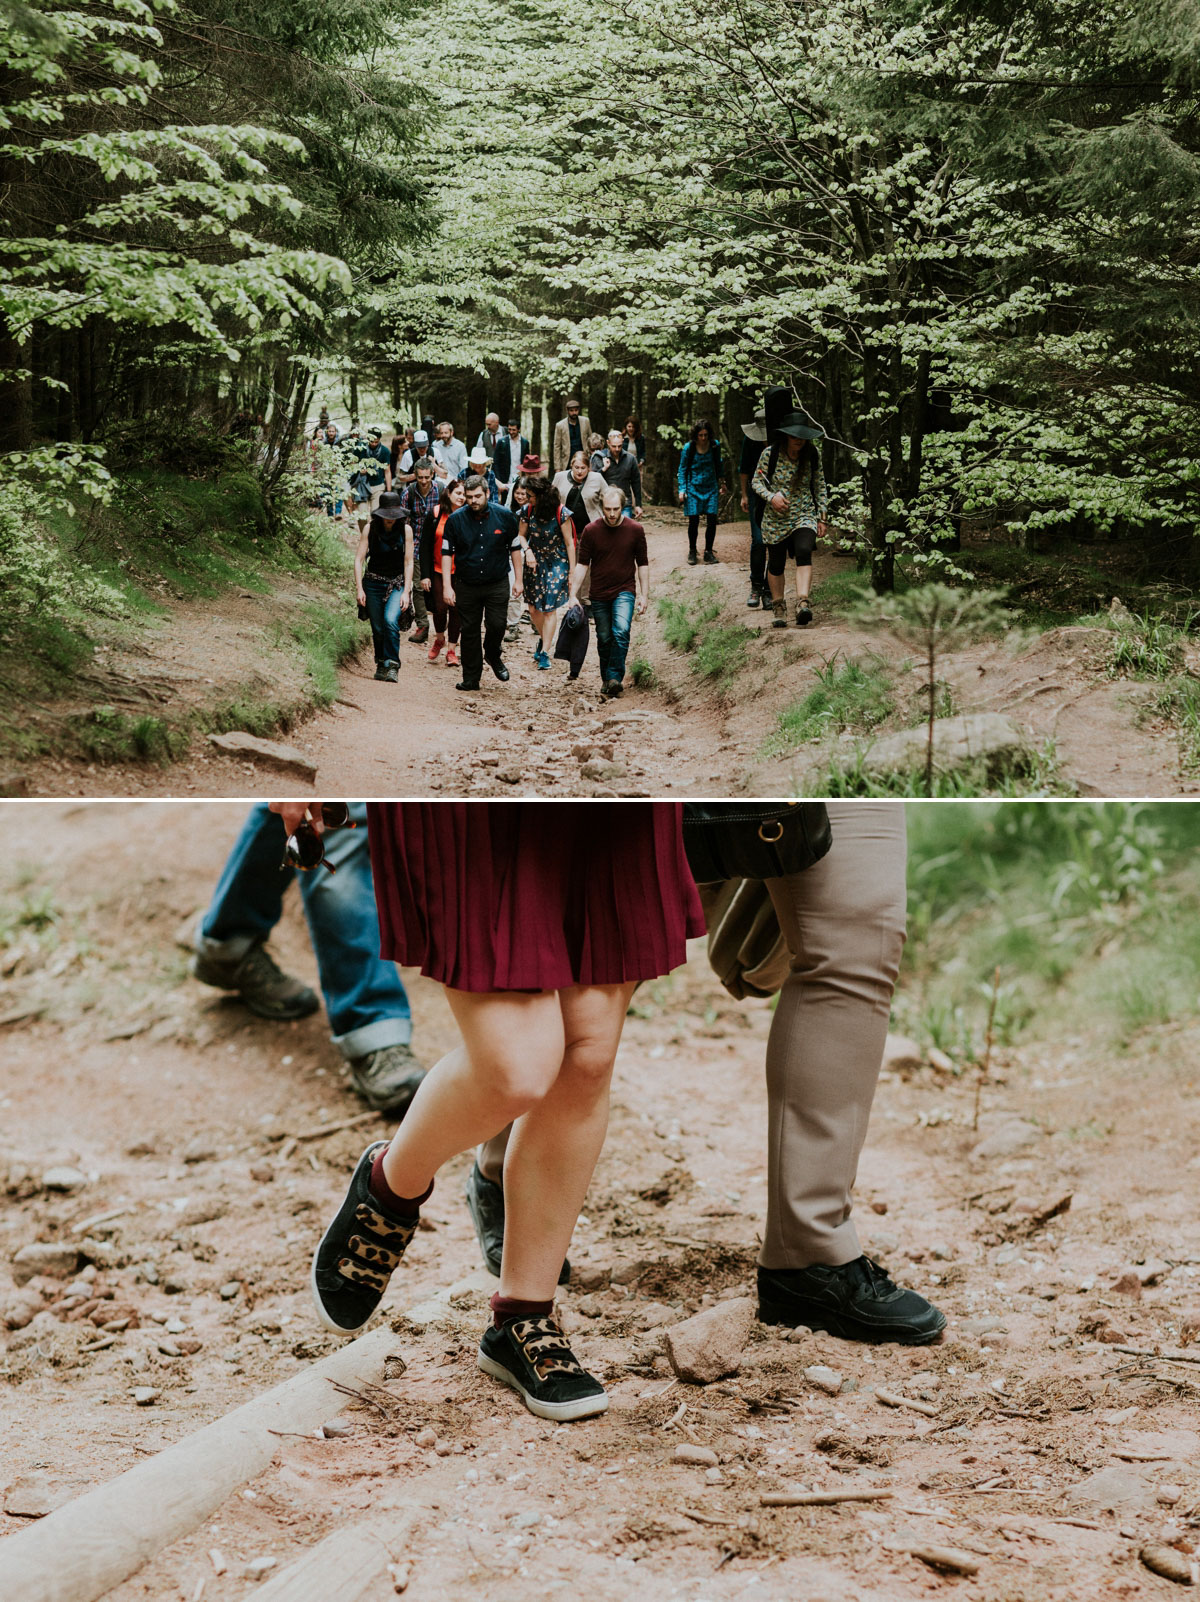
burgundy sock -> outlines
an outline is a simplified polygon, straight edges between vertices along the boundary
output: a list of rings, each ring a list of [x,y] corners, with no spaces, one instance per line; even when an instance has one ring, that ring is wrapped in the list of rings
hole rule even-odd
[[[542,1301],[527,1301],[503,1296],[499,1293],[494,1293],[490,1300],[494,1321],[494,1327],[499,1328],[503,1323],[516,1318],[545,1318],[552,1314],[554,1306],[553,1299]]]
[[[414,1198],[405,1198],[396,1194],[389,1185],[384,1174],[383,1163],[387,1148],[382,1147],[372,1162],[369,1186],[372,1195],[377,1202],[388,1211],[399,1216],[409,1218],[417,1216],[421,1206],[430,1196],[434,1187],[432,1182],[421,1196]]]

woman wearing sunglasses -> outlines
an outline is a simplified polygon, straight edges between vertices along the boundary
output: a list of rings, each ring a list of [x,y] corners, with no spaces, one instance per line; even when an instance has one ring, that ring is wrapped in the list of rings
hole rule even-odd
[[[383,955],[442,983],[462,1041],[427,1073],[392,1141],[371,1143],[359,1160],[345,1200],[314,1254],[312,1286],[319,1317],[328,1329],[350,1336],[372,1317],[412,1237],[441,1165],[514,1123],[504,1167],[506,1226],[499,1289],[479,1348],[478,1367],[518,1392],[532,1413],[561,1422],[606,1411],[608,1394],[574,1357],[553,1311],[556,1283],[607,1129],[610,1079],[630,997],[639,982],[664,975],[684,960],[686,938],[704,933],[703,915],[683,850],[680,806],[673,804],[378,803],[367,810]],[[303,818],[304,806],[279,806],[291,833]]]

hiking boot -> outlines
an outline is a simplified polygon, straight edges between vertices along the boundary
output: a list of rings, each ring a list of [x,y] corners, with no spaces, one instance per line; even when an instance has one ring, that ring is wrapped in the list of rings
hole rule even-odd
[[[762,603],[762,599],[760,593],[757,588],[752,588],[747,599],[747,607],[757,609]]]
[[[773,620],[771,625],[775,628],[787,628],[787,610],[785,600],[772,600]]]
[[[719,558],[713,549],[706,549],[703,556],[704,563],[708,565],[715,565],[719,563]]]
[[[475,1162],[469,1174],[465,1186],[466,1198],[485,1265],[492,1274],[499,1278],[501,1270],[505,1223],[505,1205],[502,1185],[487,1179]],[[571,1270],[569,1260],[564,1259],[558,1280],[559,1284],[568,1284]]]
[[[509,1319],[497,1329],[493,1324],[483,1334],[477,1359],[479,1369],[517,1391],[530,1413],[554,1421],[568,1421],[597,1415],[608,1410],[609,1397],[597,1379],[585,1371],[572,1352],[555,1314],[546,1317]]]
[[[864,1255],[841,1266],[816,1265],[792,1270],[757,1269],[759,1319],[766,1324],[804,1326],[845,1339],[873,1343],[890,1342],[907,1345],[924,1345],[936,1340],[946,1325],[945,1315],[917,1292],[898,1287],[884,1270]]]
[[[501,682],[507,682],[510,677],[509,671],[500,658],[494,660],[488,659],[488,664],[497,680]]]
[[[445,644],[445,636],[442,634],[437,634],[430,645],[427,658],[431,662],[436,661]]]
[[[697,551],[694,549],[689,549],[687,557],[687,561],[688,565],[697,565],[699,561],[699,557]]]
[[[520,619],[506,629],[504,637],[506,643],[515,643],[519,637],[520,629]]]
[[[373,1110],[394,1113],[399,1119],[407,1109],[424,1075],[407,1043],[398,1043],[347,1061],[347,1066],[350,1078],[355,1090]]]
[[[312,1261],[310,1284],[319,1321],[332,1332],[349,1336],[361,1332],[377,1309],[391,1278],[419,1225],[419,1216],[403,1217],[384,1211],[368,1188],[373,1159],[387,1142],[373,1142],[360,1157],[342,1205],[319,1243]]]
[[[620,681],[610,679],[605,681],[602,690],[602,696],[607,699],[614,699],[618,697],[622,694],[622,685]]]
[[[192,959],[189,969],[194,977],[205,984],[238,993],[249,1009],[258,1016],[275,1021],[290,1021],[310,1015],[318,1009],[320,1002],[315,992],[301,981],[282,972],[261,941],[256,942],[236,961],[197,953]]]
[[[800,597],[798,603],[796,615],[797,626],[802,627],[806,626],[812,621],[813,613],[807,597]]]
[[[374,679],[377,681],[388,681],[387,664],[383,662],[377,663]]]
[[[428,640],[430,631],[428,622],[413,631],[409,638],[411,644],[416,645],[424,644]]]
[[[386,682],[395,683],[398,681],[398,674],[401,664],[397,661],[388,661],[383,664],[384,670],[383,676]]]
[[[456,647],[452,644],[447,647],[445,659],[445,667],[456,667],[460,665]]]

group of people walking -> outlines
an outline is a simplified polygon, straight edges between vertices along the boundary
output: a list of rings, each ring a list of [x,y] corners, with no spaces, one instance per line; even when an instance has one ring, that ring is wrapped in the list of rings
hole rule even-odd
[[[922,1296],[899,1286],[862,1252],[851,1214],[853,1185],[875,1091],[904,936],[905,809],[885,803],[810,804],[803,809],[801,852],[762,880],[696,886],[686,808],[674,803],[384,803],[368,806],[370,854],[383,958],[418,969],[443,986],[460,1042],[419,1079],[392,1139],[371,1141],[312,1259],[311,1285],[319,1320],[339,1335],[361,1331],[377,1310],[446,1161],[475,1149],[466,1198],[486,1263],[500,1278],[477,1357],[481,1370],[516,1390],[534,1414],[563,1422],[602,1413],[609,1403],[603,1385],[578,1360],[554,1312],[555,1287],[569,1277],[568,1247],[607,1132],[610,1078],[634,989],[683,963],[686,940],[710,930],[710,953],[734,891],[754,890],[762,928],[773,918],[777,952],[746,974],[719,973],[733,995],[779,991],[766,1053],[768,1198],[756,1277],[760,1320],[827,1330],[845,1339],[920,1345],[938,1339],[946,1318]],[[273,802],[289,832],[320,825],[322,807]],[[792,837],[795,819],[772,816],[762,838]],[[747,808],[738,804],[719,827],[745,832]]]
[[[603,696],[622,694],[634,615],[645,611],[649,597],[648,555],[642,518],[644,442],[637,418],[601,438],[573,396],[554,431],[550,466],[531,450],[516,418],[503,427],[493,411],[469,454],[450,422],[397,432],[388,449],[377,426],[348,442],[350,512],[359,529],[354,581],[361,615],[371,621],[378,679],[396,683],[401,665],[400,638],[411,628],[411,643],[427,647],[426,661],[462,669],[459,690],[479,690],[485,663],[501,683],[509,679],[502,646],[516,642],[526,616],[533,635],[533,664],[545,672],[561,657],[575,679],[586,655],[589,625],[595,629]],[[812,553],[828,512],[828,494],[819,445],[823,432],[784,389],[768,390],[764,407],[744,429],[738,476],[752,537],[749,607],[771,607],[774,627],[788,626],[784,577],[789,559],[796,565],[796,626],[811,623]],[[717,564],[715,542],[728,476],[720,438],[710,419],[696,420],[678,461],[677,496],[687,516],[688,564]],[[329,444],[337,426],[327,421],[315,433]]]

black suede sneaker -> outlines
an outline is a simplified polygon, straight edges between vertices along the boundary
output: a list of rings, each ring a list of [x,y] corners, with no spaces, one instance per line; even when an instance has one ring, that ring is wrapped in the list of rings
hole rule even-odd
[[[505,1206],[502,1186],[486,1178],[475,1162],[468,1175],[465,1188],[466,1199],[485,1264],[489,1272],[498,1278],[501,1272],[505,1223]],[[559,1284],[568,1284],[571,1270],[569,1261],[565,1259],[558,1280]]]
[[[386,1141],[371,1143],[359,1159],[344,1202],[323,1236],[313,1258],[310,1281],[318,1319],[327,1329],[342,1335],[355,1335],[365,1327],[381,1302],[392,1273],[400,1261],[418,1227],[418,1216],[400,1217],[384,1211],[369,1189],[372,1162]]]
[[[864,1255],[841,1266],[816,1265],[794,1270],[758,1269],[759,1320],[770,1325],[804,1325],[845,1339],[872,1343],[927,1344],[937,1339],[946,1325],[945,1315],[918,1293],[898,1287],[884,1270]]]
[[[607,1412],[610,1400],[602,1385],[576,1359],[554,1314],[543,1318],[518,1318],[507,1321],[498,1329],[490,1325],[483,1335],[477,1357],[479,1369],[517,1391],[532,1414],[554,1421],[570,1421]]]

